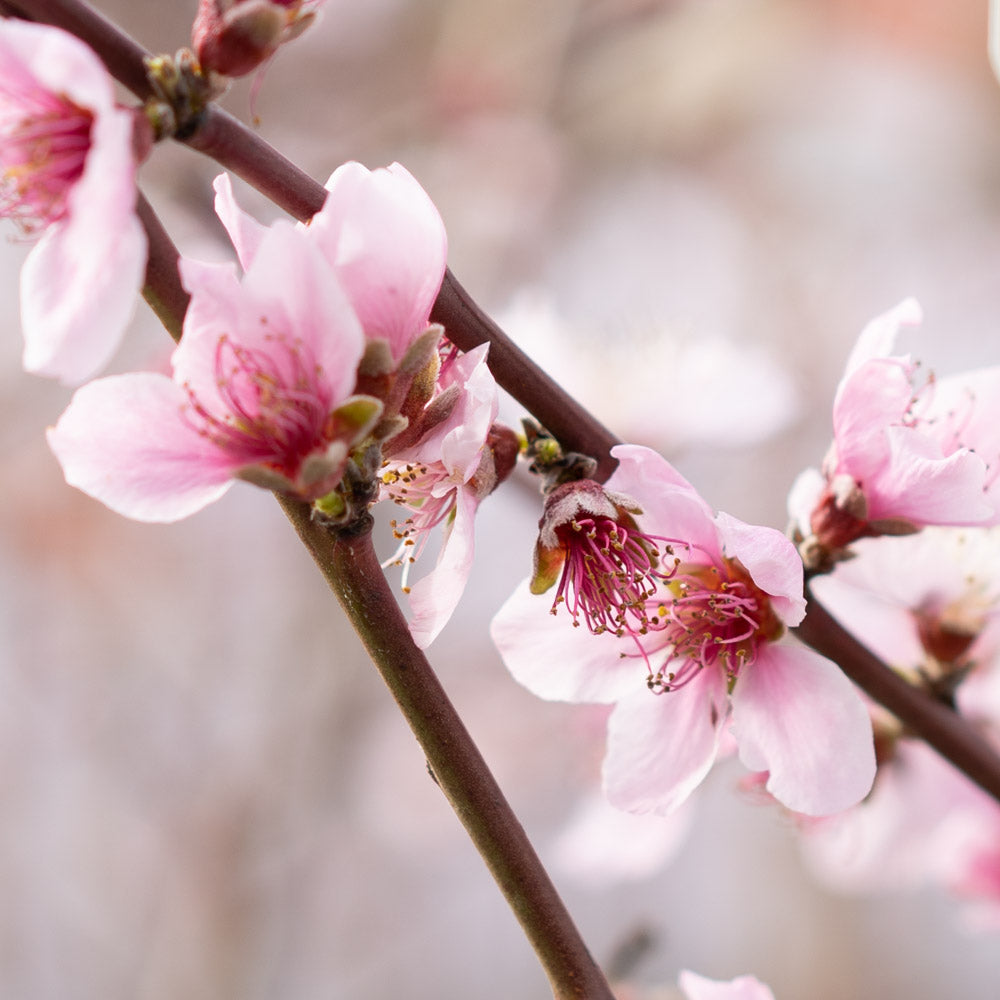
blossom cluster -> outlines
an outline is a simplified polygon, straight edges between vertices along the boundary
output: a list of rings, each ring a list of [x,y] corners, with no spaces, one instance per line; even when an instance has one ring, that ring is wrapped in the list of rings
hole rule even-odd
[[[560,839],[573,867],[588,865],[633,878],[660,864],[678,848],[691,820],[684,804],[718,757],[735,751],[751,773],[746,782],[797,816],[806,855],[826,882],[859,890],[937,881],[974,902],[970,910],[981,925],[1000,926],[1000,810],[995,801],[852,687],[836,665],[789,639],[806,610],[802,568],[810,572],[810,599],[821,601],[855,636],[913,684],[953,706],[996,747],[1000,748],[1000,526],[996,481],[1000,462],[1000,434],[991,401],[1000,397],[1000,367],[939,378],[896,349],[897,338],[921,319],[918,305],[910,299],[865,327],[837,390],[833,410],[834,440],[820,469],[802,472],[789,494],[790,537],[714,512],[669,462],[644,447],[614,448],[618,468],[604,486],[583,478],[548,491],[530,579],[524,581],[494,619],[493,638],[514,677],[542,698],[611,705],[602,785],[610,803],[635,814],[655,814],[645,825],[627,827],[590,804]]]
[[[832,881],[908,883],[929,875],[984,904],[979,916],[1000,923],[1000,806],[939,762],[898,723],[863,698],[837,664],[795,641],[810,598],[820,600],[893,668],[959,711],[1000,748],[999,524],[1000,426],[988,402],[1000,396],[1000,366],[937,379],[895,344],[921,312],[909,299],[864,329],[835,393],[830,447],[819,468],[802,472],[789,494],[789,533],[716,512],[672,463],[648,448],[626,443],[611,450],[618,467],[605,483],[589,478],[592,460],[568,461],[547,479],[532,570],[492,621],[492,637],[513,677],[542,698],[610,706],[602,782],[608,800],[625,813],[670,815],[686,802],[721,757],[736,754],[757,786],[798,818],[809,857]],[[117,105],[111,77],[86,45],[55,29],[0,19],[0,213],[36,242],[21,273],[25,368],[80,386],[47,438],[69,483],[124,516],[148,522],[175,522],[220,499],[238,479],[303,502],[332,533],[356,531],[380,500],[393,505],[396,549],[384,565],[400,564],[416,645],[433,643],[457,606],[473,565],[476,509],[514,468],[521,441],[497,421],[499,399],[486,345],[462,354],[430,316],[445,276],[447,243],[443,220],[419,182],[400,164],[374,170],[347,162],[330,175],[323,206],[308,223],[261,223],[240,207],[226,173],[215,180],[215,207],[239,264],[180,260],[179,276],[190,300],[169,372],[131,372],[86,381],[107,365],[129,321],[145,273],[146,235],[137,213],[136,171],[153,138],[143,113]],[[207,71],[234,76],[255,69],[312,20],[309,2],[202,2],[193,41]],[[691,998],[770,996],[754,979],[719,985],[687,973],[681,984]],[[442,539],[436,567],[411,584],[412,567],[438,530]]]
[[[181,259],[179,276],[191,298],[169,375],[141,371],[101,378],[81,386],[47,438],[69,482],[126,517],[163,523],[186,517],[222,496],[238,478],[314,504],[316,515],[333,527],[347,523],[377,499],[392,500],[406,512],[396,524],[407,569],[438,525],[445,535],[436,570],[412,587],[414,637],[426,645],[440,632],[458,601],[472,564],[474,510],[513,466],[513,436],[495,423],[498,389],[485,363],[486,347],[459,357],[429,316],[444,275],[447,243],[442,219],[422,188],[400,164],[372,171],[349,162],[332,173],[324,206],[307,226],[282,220],[265,227],[238,207],[227,175],[216,178],[216,206],[242,267]],[[24,266],[21,297],[27,369],[79,383],[105,364],[121,338],[143,277],[146,235],[136,213],[134,113],[114,105],[112,78],[86,45],[56,29],[6,19],[0,22],[0,119],[3,213],[39,239]]]

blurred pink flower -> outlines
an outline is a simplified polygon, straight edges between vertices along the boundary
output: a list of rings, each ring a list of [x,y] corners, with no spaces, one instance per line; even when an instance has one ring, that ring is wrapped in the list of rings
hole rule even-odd
[[[340,165],[327,182],[328,195],[321,209],[304,229],[333,267],[361,322],[368,341],[384,345],[385,356],[376,366],[385,372],[401,362],[410,346],[428,330],[430,312],[439,291],[446,267],[447,241],[443,223],[433,203],[411,174],[398,163],[371,171],[354,161]],[[227,175],[220,175],[215,182],[217,211],[227,229],[245,269],[253,258],[265,228],[237,207]]]
[[[431,428],[417,443],[395,454],[383,469],[381,495],[408,511],[405,520],[393,521],[393,528],[401,543],[396,553],[385,565],[403,565],[403,588],[408,592],[413,615],[409,628],[418,646],[426,649],[449,620],[467,583],[474,555],[474,517],[480,501],[491,492],[498,480],[489,438],[498,407],[498,389],[486,364],[487,344],[450,361],[438,384],[441,394],[454,387],[459,391],[448,416]],[[427,544],[432,529],[443,525],[444,535],[435,568],[410,588],[408,584],[409,570]]]
[[[775,1000],[771,989],[752,976],[741,976],[729,981],[720,981],[710,980],[685,969],[679,975],[678,984],[689,1000]]]
[[[589,628],[566,628],[559,594],[583,592],[587,601],[599,602],[602,591],[587,584],[587,569],[598,570],[600,544],[583,559],[566,558],[566,567],[583,566],[584,580],[561,590],[550,609],[532,593],[530,580],[523,583],[496,616],[491,633],[510,671],[541,698],[612,703],[603,785],[611,802],[626,811],[668,813],[684,800],[710,770],[729,719],[742,762],[753,771],[768,771],[767,789],[786,806],[808,814],[830,814],[856,802],[869,791],[875,768],[869,715],[860,697],[834,663],[803,647],[778,640],[804,616],[802,566],[793,546],[781,533],[712,512],[690,484],[655,452],[636,446],[618,446],[613,453],[620,465],[606,485],[618,514],[569,518],[581,530],[562,533],[567,549],[585,547],[603,539],[616,588],[627,597],[621,602],[609,601],[605,618],[591,610],[582,620],[572,604],[571,623]],[[657,559],[621,556],[637,548]]]
[[[1000,528],[930,528],[904,538],[861,539],[852,548],[855,557],[812,581],[817,598],[868,647],[898,671],[953,698],[964,718],[995,743],[1000,733],[1000,674],[997,663],[1000,641]],[[896,722],[875,718],[880,767],[870,796],[842,814],[802,824],[804,855],[823,882],[846,891],[911,888],[932,881],[979,901],[976,917],[1000,927],[1000,853],[997,849],[1000,809],[992,798],[923,743],[907,737]]]
[[[851,355],[836,394],[833,411],[834,440],[820,473],[809,469],[796,482],[789,501],[790,510],[807,542],[814,541],[825,551],[835,552],[862,536],[905,533],[929,524],[960,525],[995,523],[1000,515],[997,499],[989,492],[1000,469],[1000,424],[992,408],[1000,390],[1000,366],[938,380],[932,375],[917,385],[918,364],[908,355],[892,354],[900,328],[921,322],[921,310],[910,298],[870,323],[863,331]]]
[[[132,315],[145,270],[146,236],[135,214],[134,114],[115,105],[114,81],[96,55],[78,39],[58,28],[0,17],[0,216],[13,219],[26,234],[44,230],[24,263],[21,275],[21,315],[25,343],[23,360],[26,370],[78,384],[107,363]]]
[[[182,277],[192,296],[180,344],[172,355],[173,377],[143,372],[106,378],[81,387],[48,438],[69,482],[123,515],[146,521],[172,521],[188,515],[223,495],[234,476],[305,499],[320,498],[339,483],[350,446],[369,430],[382,411],[378,400],[351,395],[364,345],[361,327],[329,266],[312,242],[291,224],[280,220],[267,231],[241,283],[233,266],[181,261]]]

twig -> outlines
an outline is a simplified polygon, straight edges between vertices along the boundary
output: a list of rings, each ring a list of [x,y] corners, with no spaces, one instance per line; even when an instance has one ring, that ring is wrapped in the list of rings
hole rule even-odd
[[[335,541],[309,517],[309,506],[285,499],[279,501],[349,617],[426,755],[428,766],[482,856],[540,960],[556,999],[613,1000],[609,986],[587,949],[525,833],[422,652],[414,645],[405,621],[376,558],[369,534]]]

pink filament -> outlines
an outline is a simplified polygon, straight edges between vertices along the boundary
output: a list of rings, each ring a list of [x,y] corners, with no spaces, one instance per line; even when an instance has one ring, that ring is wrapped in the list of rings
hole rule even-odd
[[[221,416],[206,406],[189,384],[185,386],[193,415],[189,418],[199,431],[219,448],[247,465],[267,465],[294,479],[303,459],[328,443],[327,427],[330,401],[320,382],[321,372],[300,341],[278,335],[271,337],[272,351],[248,348],[233,343],[227,335],[221,335],[216,345],[215,372],[223,412]]]
[[[27,232],[59,220],[66,214],[68,194],[82,174],[89,149],[93,115],[64,98],[38,89],[29,93],[12,94],[0,91],[0,215],[11,218]]]

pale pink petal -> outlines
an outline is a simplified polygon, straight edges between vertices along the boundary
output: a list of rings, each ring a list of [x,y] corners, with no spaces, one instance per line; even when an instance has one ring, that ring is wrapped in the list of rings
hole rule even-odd
[[[811,522],[813,512],[818,503],[826,482],[821,472],[814,468],[808,468],[799,473],[791,486],[787,500],[787,512],[793,523],[805,537],[812,533]]]
[[[688,1000],[776,1000],[770,988],[752,976],[741,976],[729,981],[720,981],[710,980],[685,969],[679,974],[678,983]]]
[[[638,815],[614,808],[601,794],[591,794],[582,800],[552,846],[551,853],[555,864],[560,871],[594,887],[605,887],[621,881],[645,879],[668,864],[677,854],[690,832],[694,815],[693,800],[689,800],[668,816]]]
[[[899,740],[892,759],[881,766],[871,794],[857,806],[842,813],[803,825],[801,840],[803,855],[812,870],[826,885],[845,892],[870,893],[874,890],[912,888],[933,880],[944,880],[955,867],[954,835],[983,793],[935,751],[919,740]]]
[[[603,782],[606,795],[613,805],[628,812],[668,814],[680,805],[703,780],[716,758],[722,726],[726,718],[725,687],[721,671],[703,670],[680,690],[659,695],[643,689],[618,702],[609,720],[607,751],[603,767]]]
[[[134,213],[136,195],[132,146],[132,117],[127,111],[112,109],[94,120],[89,151],[83,173],[68,196],[68,214],[48,228],[26,259],[21,275],[21,315],[25,343],[23,365],[30,372],[56,377],[67,383],[78,383],[103,367],[114,353],[133,314],[144,279],[147,246],[145,232]]]
[[[919,524],[971,525],[992,522],[995,510],[984,494],[987,472],[984,460],[978,454],[959,450],[945,457],[938,444],[921,431],[911,427],[895,426],[885,430],[889,453],[882,465],[872,477],[871,483],[862,483],[869,501],[868,518],[874,520],[884,517],[901,517]]]
[[[461,397],[447,417],[415,445],[393,456],[395,462],[442,463],[454,481],[467,482],[478,470],[482,457],[482,450],[497,414],[499,393],[496,383],[486,364],[488,345],[482,345],[460,356],[451,367],[446,388],[455,385],[461,386]]]
[[[79,106],[101,112],[111,109],[116,104],[113,81],[105,66],[91,49],[76,37],[61,29],[11,18],[0,19],[0,57],[6,82],[17,66],[22,67],[21,73],[32,78],[45,89],[56,94],[63,94]]]
[[[21,274],[21,313],[24,341],[23,364],[27,371],[60,379],[64,384],[77,384],[103,368],[116,350],[135,311],[145,271],[146,235],[137,218],[129,217],[93,230],[74,217],[51,226],[25,260]]]
[[[229,487],[234,468],[226,456],[179,417],[187,396],[168,377],[150,372],[107,377],[79,388],[56,426],[48,431],[49,444],[62,466],[67,482],[127,517],[142,521],[169,522],[185,517],[220,497]]]
[[[721,556],[721,548],[713,512],[689,482],[660,455],[648,448],[632,445],[620,445],[612,449],[612,454],[620,464],[606,484],[609,489],[633,497],[642,508],[641,527],[648,533],[685,541],[705,555],[703,560],[693,556],[693,561],[717,562]],[[677,554],[684,559],[683,551]]]
[[[890,445],[885,435],[888,428],[901,422],[912,400],[913,390],[908,369],[896,359],[876,359],[866,363],[843,384],[837,394],[833,410],[836,464],[828,474],[846,473],[858,481],[867,492],[870,479],[880,473],[888,459]]]
[[[910,669],[922,663],[926,654],[917,634],[916,623],[910,608],[868,588],[857,585],[838,566],[832,574],[817,576],[810,585],[818,601],[860,641],[869,649],[891,666]],[[892,546],[902,539],[882,538],[875,541]],[[854,567],[853,561],[842,565],[851,569],[855,578],[860,567]]]
[[[733,730],[744,766],[754,771],[770,771],[766,789],[790,809],[809,815],[826,815],[848,808],[862,799],[870,790],[876,769],[869,712],[855,688],[835,664],[811,650],[790,644],[761,645],[757,658],[740,674],[732,694]]]
[[[583,627],[573,628],[566,612],[551,615],[552,595],[531,595],[528,580],[524,580],[492,620],[491,635],[507,667],[516,680],[541,698],[558,701],[606,703],[615,701],[638,688],[645,692],[646,669],[641,657],[637,657],[634,642],[608,634],[596,636]]]
[[[987,500],[996,507],[1000,505],[1000,444],[1000,420],[996,409],[1000,396],[1000,365],[937,379],[925,431],[939,442],[947,455],[961,446],[974,450],[987,464]]]
[[[454,519],[447,528],[438,560],[434,569],[411,587],[409,598],[413,616],[410,622],[410,632],[417,646],[423,649],[428,647],[440,633],[452,615],[464,591],[472,567],[474,555],[474,522],[478,501],[471,490],[456,487]]]
[[[483,345],[458,360],[456,365],[469,358],[469,373],[464,381],[461,398],[451,416],[445,423],[447,430],[440,442],[440,460],[453,476],[467,482],[478,470],[481,460],[483,447],[497,415],[499,400],[499,392],[495,380],[486,363],[488,345]]]
[[[216,177],[212,185],[216,193],[215,202],[215,211],[226,230],[235,249],[240,263],[245,271],[249,268],[267,232],[267,228],[242,209],[236,201],[232,188],[231,180],[228,174],[223,173]]]
[[[370,172],[358,163],[346,163],[333,174],[327,184],[329,194],[322,209],[307,228],[335,268],[369,338],[387,340],[393,359],[399,361],[414,338],[424,331],[444,274],[447,248],[444,226],[435,207],[415,179],[399,164]]]
[[[902,327],[919,325],[924,317],[919,302],[912,298],[907,298],[894,308],[870,321],[863,330],[847,362],[845,374],[845,379],[850,377],[862,365],[873,358],[883,358],[891,356],[895,348],[896,340]]]
[[[231,338],[240,331],[245,304],[235,266],[229,263],[219,264],[207,263],[182,257],[179,262],[180,279],[191,297],[185,316],[183,337],[171,356],[174,379],[180,384],[188,387],[208,411],[223,419],[229,412],[229,408],[220,395],[216,351],[219,339],[224,333]]]
[[[749,573],[758,587],[770,596],[773,607],[785,625],[795,627],[804,617],[806,604],[803,592],[803,569],[801,560],[794,546],[783,533],[771,528],[747,524],[721,511],[716,518],[723,540],[725,556],[739,560]]]
[[[335,398],[342,399],[353,391],[359,361],[364,349],[364,336],[356,315],[325,259],[302,229],[280,220],[270,227],[241,286],[246,303],[245,317],[249,322],[240,330],[239,342],[248,347],[267,345],[272,334],[278,332],[300,339],[313,354]]]

